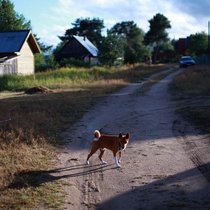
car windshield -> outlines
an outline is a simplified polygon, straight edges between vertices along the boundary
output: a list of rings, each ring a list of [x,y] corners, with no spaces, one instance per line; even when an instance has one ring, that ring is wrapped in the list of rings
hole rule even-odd
[[[186,58],[181,58],[182,61],[192,60],[192,58],[188,57]]]

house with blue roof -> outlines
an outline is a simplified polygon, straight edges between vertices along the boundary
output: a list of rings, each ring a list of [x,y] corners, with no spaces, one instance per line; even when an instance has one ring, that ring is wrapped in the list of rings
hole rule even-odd
[[[91,64],[96,64],[98,61],[97,57],[98,55],[98,50],[96,46],[86,37],[79,36],[73,35],[68,41],[60,50],[56,55],[57,60],[60,61],[64,59],[68,59],[72,58],[75,59],[82,60]]]
[[[0,32],[0,75],[11,74],[29,75],[34,73],[35,71],[35,65],[34,56],[36,53],[40,53],[41,51],[37,42],[35,38],[30,30],[21,30],[17,31],[10,31]]]

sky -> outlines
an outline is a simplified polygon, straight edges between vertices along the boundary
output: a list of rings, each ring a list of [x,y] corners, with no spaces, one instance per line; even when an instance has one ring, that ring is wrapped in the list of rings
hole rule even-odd
[[[149,20],[153,18],[158,13],[160,13],[167,17],[171,24],[172,28],[168,30],[169,37],[172,39],[176,39],[183,38],[195,33],[204,31],[204,32],[208,33],[208,21],[210,21],[210,0],[29,0],[11,0],[15,7],[15,11],[23,15],[26,19],[31,21],[33,33],[37,34],[40,39],[40,41],[48,45],[56,46],[60,41],[59,36],[64,35],[66,30],[73,27],[72,24],[78,18],[98,18],[104,21],[105,28],[103,33],[105,34],[107,29],[109,29],[117,23],[124,21],[129,21],[133,20],[145,33],[149,30]]]

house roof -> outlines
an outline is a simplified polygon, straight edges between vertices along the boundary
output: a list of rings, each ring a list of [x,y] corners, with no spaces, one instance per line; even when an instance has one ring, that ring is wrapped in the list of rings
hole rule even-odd
[[[98,50],[93,44],[93,43],[88,40],[88,38],[80,36],[75,36],[77,35],[73,36],[76,40],[88,50],[91,55],[92,53],[92,56],[96,57],[98,54]]]
[[[19,31],[12,31],[0,32],[0,52],[1,54],[12,53],[16,53],[20,52],[22,47],[26,40],[27,42],[28,40],[29,46],[30,46],[33,53],[40,53],[41,51],[37,43],[37,42],[32,33],[30,30],[21,30]]]

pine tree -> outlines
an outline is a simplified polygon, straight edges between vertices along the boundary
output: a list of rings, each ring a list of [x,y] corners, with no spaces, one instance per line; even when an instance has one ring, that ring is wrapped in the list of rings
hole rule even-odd
[[[18,13],[14,10],[14,4],[9,0],[0,0],[0,31],[7,31],[18,30],[31,29],[31,25],[30,21],[27,21],[23,15]]]
[[[168,37],[167,29],[171,28],[170,21],[163,15],[159,13],[158,12],[150,21],[149,19],[150,27],[150,28],[148,32],[146,33],[145,38],[145,43],[149,45],[149,44],[155,46],[154,55],[154,64],[156,61],[157,54],[161,45],[169,40]]]

